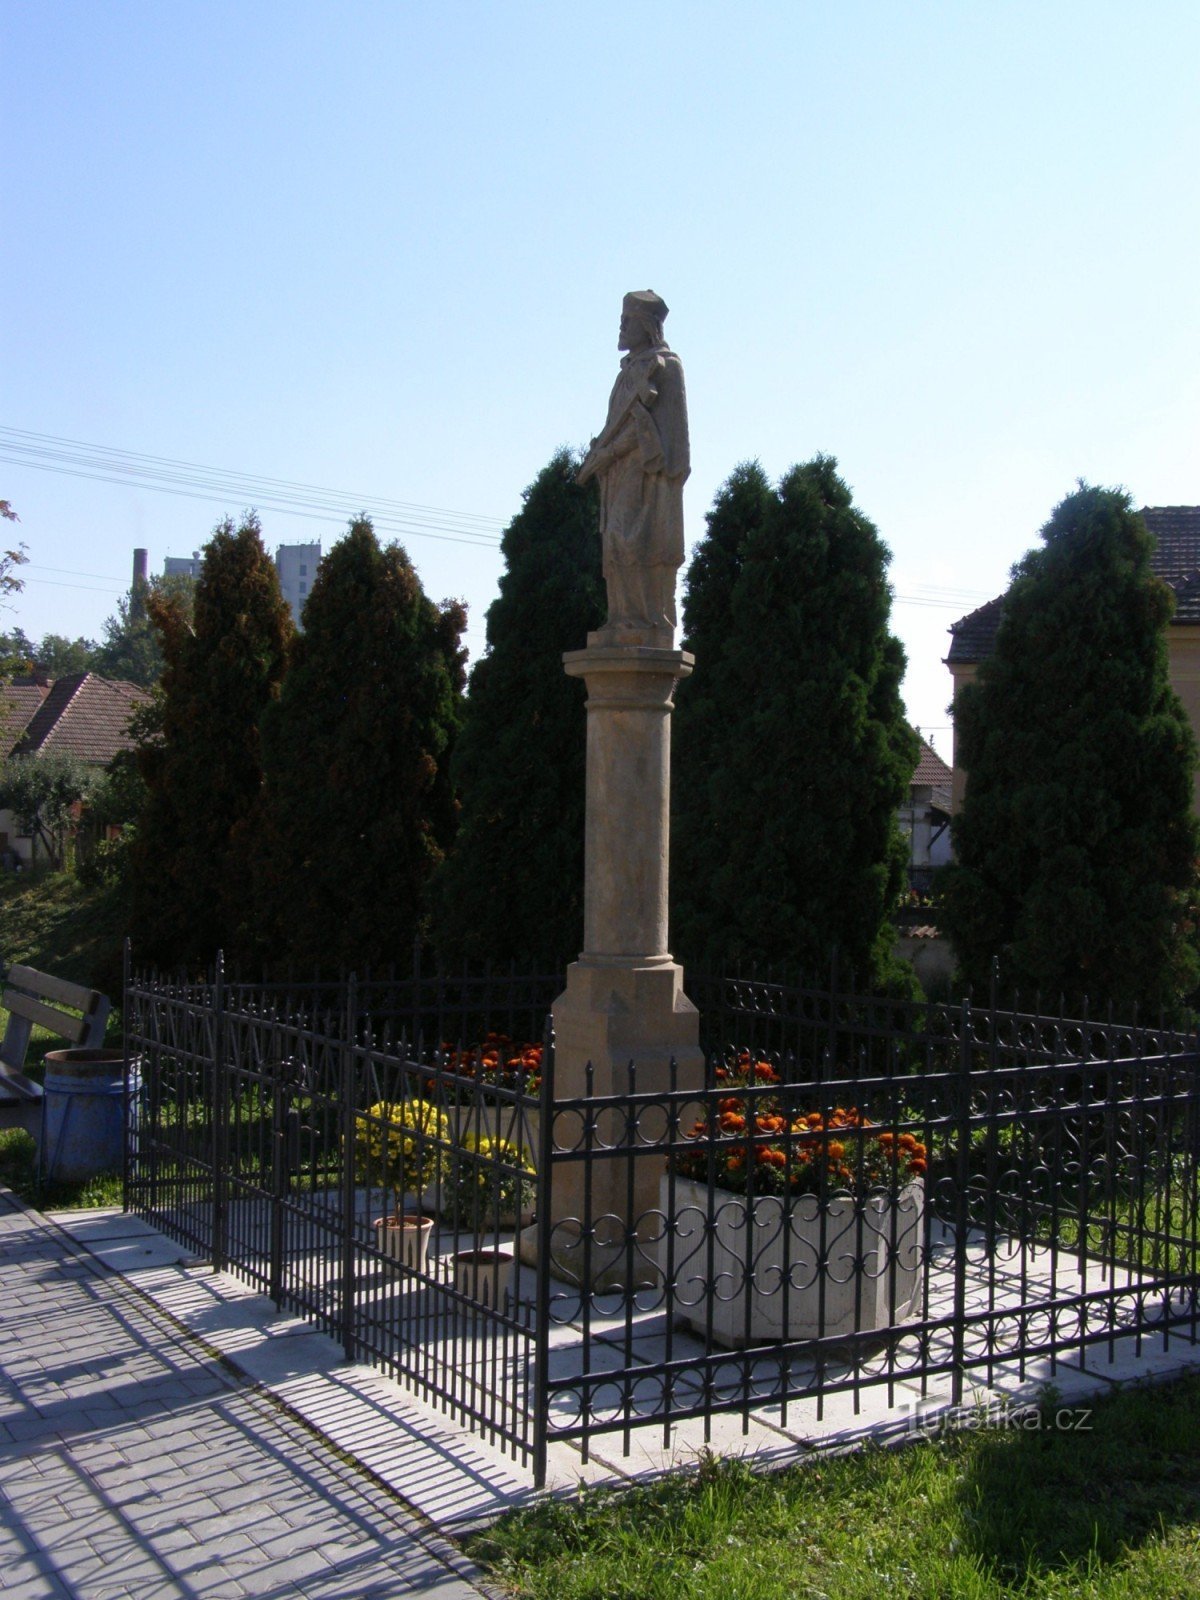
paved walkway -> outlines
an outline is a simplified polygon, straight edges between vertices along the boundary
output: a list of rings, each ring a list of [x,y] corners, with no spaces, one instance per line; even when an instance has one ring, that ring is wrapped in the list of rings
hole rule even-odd
[[[44,1219],[0,1191],[0,1598],[10,1600],[76,1595],[81,1600],[203,1600],[224,1596],[274,1600],[428,1595],[431,1600],[468,1600],[484,1591],[480,1575],[436,1529],[458,1534],[534,1498],[529,1471],[370,1367],[347,1364],[337,1343],[230,1275],[215,1273],[143,1219],[114,1211],[60,1213]],[[717,1415],[708,1443],[768,1466],[798,1460],[812,1451],[898,1437],[956,1415],[944,1383],[920,1390],[900,1382],[850,1394],[758,1408],[750,1419]],[[1200,1366],[1200,1345],[1149,1335],[1119,1335],[1073,1359],[994,1363],[989,1387],[971,1386],[968,1407],[1021,1405],[1051,1379],[1067,1404],[1131,1379],[1166,1378]],[[620,1435],[600,1437],[589,1463],[568,1443],[550,1445],[549,1485],[629,1481],[694,1461],[705,1442],[700,1423],[681,1423],[663,1440],[661,1426],[636,1428],[623,1455]],[[557,1328],[552,1359],[575,1371],[578,1333]],[[654,1328],[638,1328],[649,1359],[657,1359]],[[592,1354],[602,1359],[602,1328]]]
[[[469,1562],[396,1499],[302,1424],[59,1227],[0,1191],[0,1591],[6,1600],[118,1600],[202,1600],[248,1596],[258,1600],[325,1600],[422,1595],[431,1600],[471,1600],[479,1595]]]

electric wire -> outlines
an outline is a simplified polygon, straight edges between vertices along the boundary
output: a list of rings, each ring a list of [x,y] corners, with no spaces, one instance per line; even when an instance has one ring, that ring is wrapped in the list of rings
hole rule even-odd
[[[385,531],[488,549],[498,549],[502,525],[499,518],[280,479],[241,473],[44,435],[0,425],[0,460],[54,474],[162,492],[185,498],[258,505],[279,513],[319,521],[346,521],[362,506],[370,506],[375,524]]]
[[[282,514],[320,522],[345,521],[351,515],[350,506],[368,506],[378,531],[496,550],[501,537],[484,529],[504,526],[498,518],[384,497],[357,494],[287,479],[229,471],[172,458],[119,449],[0,425],[0,459],[41,471],[201,500],[251,503]],[[896,592],[892,600],[898,605],[954,610],[990,599],[984,593],[949,586],[920,585],[914,593]],[[31,570],[54,571],[66,576],[85,576],[120,583],[118,577],[36,566]],[[59,584],[63,587],[86,588],[77,584]],[[50,579],[36,578],[37,583],[50,584]]]

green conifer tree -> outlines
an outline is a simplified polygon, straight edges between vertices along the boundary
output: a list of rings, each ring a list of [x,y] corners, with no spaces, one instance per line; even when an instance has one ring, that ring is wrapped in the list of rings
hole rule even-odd
[[[596,489],[575,483],[578,461],[560,449],[525,492],[524,506],[505,531],[502,547],[507,567],[487,616],[488,651],[471,670],[465,722],[453,768],[462,806],[457,841],[439,882],[437,940],[440,953],[450,960],[565,964],[578,956],[582,945],[583,853],[585,788],[585,688],[563,672],[563,652],[584,647],[588,631],[601,625],[605,615]]]
[[[265,708],[278,693],[293,630],[288,610],[280,595],[275,567],[263,547],[258,519],[249,513],[236,530],[229,520],[218,526],[206,548],[194,600],[194,622],[181,595],[165,590],[152,592],[147,603],[160,639],[164,662],[161,690],[161,733],[139,747],[139,762],[148,788],[132,854],[133,888],[131,918],[136,957],[166,965],[210,963],[219,948],[227,947],[243,916],[242,901],[247,892],[235,837],[257,803],[262,782],[260,723]]]
[[[709,886],[726,850],[710,790],[717,770],[711,755],[722,743],[724,708],[716,692],[730,636],[731,607],[749,537],[759,532],[775,504],[775,494],[759,463],[751,462],[739,465],[719,491],[706,519],[706,535],[696,546],[685,579],[683,605],[683,648],[695,656],[697,669],[677,685],[672,723],[671,822],[671,937],[673,948],[700,956],[709,949],[709,930],[704,922],[709,908]]]
[[[964,979],[986,989],[993,955],[999,958],[1000,983],[1078,1009],[1086,996],[1093,1005],[1172,1007],[1197,984],[1198,968],[1192,902],[1200,829],[1192,810],[1196,748],[1186,714],[1168,682],[1166,633],[1174,598],[1150,568],[1152,538],[1124,492],[1083,486],[1058,506],[1041,532],[1045,547],[1031,551],[1016,565],[993,655],[955,699],[957,758],[968,774],[964,804],[953,828],[957,866],[948,873],[946,922]]]
[[[455,601],[438,608],[427,598],[405,553],[397,544],[381,548],[369,520],[363,515],[324,558],[311,589],[283,691],[264,719],[265,788],[254,848],[255,916],[243,935],[249,952],[276,966],[282,961],[364,971],[410,960],[413,939],[424,936],[430,879],[453,835],[456,814],[448,768],[462,713],[464,608]]]
[[[889,630],[888,552],[873,525],[857,510],[832,458],[822,457],[790,471],[773,494],[757,468],[740,468],[718,498],[708,539],[701,545],[688,578],[686,641],[697,657],[678,740],[674,851],[688,866],[673,876],[677,929],[673,942],[687,960],[720,960],[751,967],[782,962],[821,972],[836,947],[843,970],[866,982],[911,988],[911,975],[894,961],[892,915],[905,875],[906,852],[896,819],[920,751],[901,702],[904,650]]]

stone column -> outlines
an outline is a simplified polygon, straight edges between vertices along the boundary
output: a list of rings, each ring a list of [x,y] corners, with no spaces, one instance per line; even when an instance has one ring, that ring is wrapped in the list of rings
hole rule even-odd
[[[668,903],[670,724],[675,684],[693,670],[690,654],[652,644],[612,643],[612,629],[589,636],[589,648],[564,655],[566,673],[583,678],[588,689],[584,951],[568,969],[566,989],[554,1004],[556,1098],[561,1100],[586,1094],[588,1063],[593,1069],[592,1090],[597,1096],[625,1091],[632,1060],[639,1093],[667,1088],[672,1058],[679,1088],[700,1087],[704,1063],[698,1042],[699,1014],[683,993],[681,968],[668,949]],[[591,1216],[608,1213],[627,1223],[626,1163],[593,1162]],[[584,1164],[564,1163],[555,1168],[552,1205],[555,1222],[582,1216]],[[658,1207],[659,1160],[642,1156],[635,1163],[634,1217]]]

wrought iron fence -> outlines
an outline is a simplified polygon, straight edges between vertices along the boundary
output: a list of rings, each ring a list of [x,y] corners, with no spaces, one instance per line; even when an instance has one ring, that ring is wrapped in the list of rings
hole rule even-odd
[[[348,1358],[373,1362],[527,1461],[532,1457],[535,1419],[532,1303],[515,1292],[513,1238],[533,1214],[534,1182],[525,1154],[540,1101],[524,1089],[537,1081],[535,1068],[485,1074],[480,1051],[458,1050],[432,1032],[420,1053],[402,1038],[385,1047],[396,1017],[369,1015],[354,980],[343,987],[340,1009],[313,1006],[311,993],[227,985],[219,965],[211,982],[183,984],[131,973],[125,988],[127,1051],[139,1063],[139,1105],[130,1125],[125,1202],[221,1269],[233,1270],[283,1307],[309,1318],[343,1345]],[[429,1031],[446,1022],[452,1011],[442,1002],[422,1018]],[[511,995],[497,1022],[511,1021],[517,1001]],[[477,1016],[480,992],[461,997]]]
[[[555,1062],[549,1030],[538,1046],[545,979],[411,990],[380,1017],[355,981],[323,992],[227,984],[220,969],[207,984],[183,984],[131,973],[124,998],[129,1057],[140,1060],[140,1092],[127,1155],[127,1205],[338,1338],[351,1359],[367,1359],[512,1451],[543,1482],[549,1444],[564,1439],[587,1453],[602,1434],[622,1442],[692,1430],[699,1443],[725,1413],[789,1429],[845,1394],[855,1407],[926,1398],[960,1405],[968,1388],[1135,1338],[1196,1340],[1200,1281],[1200,1059],[1194,1037],[1030,1013],[923,1006],[738,979],[709,996],[708,1031],[727,1042],[710,1052],[703,1081],[640,1087],[636,1063],[615,1084]]]

